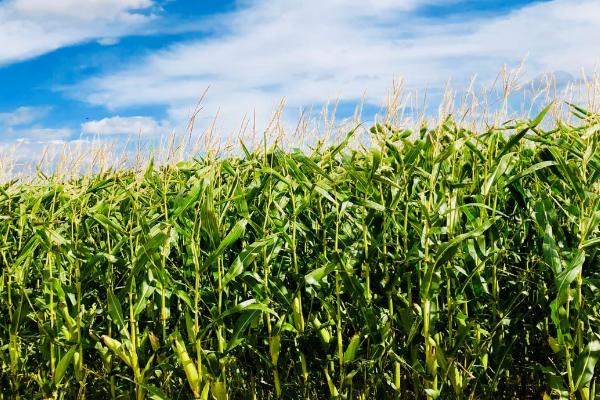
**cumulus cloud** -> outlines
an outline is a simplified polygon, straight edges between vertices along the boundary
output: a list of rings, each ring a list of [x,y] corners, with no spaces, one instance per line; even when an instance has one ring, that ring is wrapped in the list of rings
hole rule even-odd
[[[592,38],[600,36],[600,2],[593,0],[557,0],[535,3],[504,14],[481,17],[470,15],[447,20],[420,16],[419,7],[427,3],[443,3],[443,0],[433,1],[413,0],[405,2],[387,1],[331,0],[279,1],[256,0],[242,3],[244,8],[220,17],[221,34],[205,39],[179,43],[145,56],[102,76],[90,79],[73,90],[74,95],[90,103],[111,108],[146,105],[165,105],[172,119],[185,117],[207,87],[211,88],[202,114],[213,116],[219,108],[220,115],[238,124],[242,117],[256,115],[263,122],[281,98],[285,97],[288,107],[293,110],[331,100],[356,101],[362,98],[367,89],[366,103],[382,104],[394,78],[406,77],[409,88],[441,88],[450,77],[458,86],[464,86],[475,73],[483,81],[491,81],[503,64],[515,65],[528,55],[527,69],[533,76],[546,71],[562,70],[577,74],[581,67],[592,68],[599,59],[598,44]]]
[[[7,0],[0,3],[0,65],[30,58],[67,46],[96,39],[106,40],[136,32],[150,22],[155,16],[150,12],[154,4],[152,0],[90,0],[86,1],[68,0]]]
[[[168,135],[171,129],[168,123],[164,122],[160,122],[150,117],[141,116],[125,117],[115,116],[87,122],[81,125],[81,133],[87,135],[105,136],[122,135],[132,135],[153,136]]]

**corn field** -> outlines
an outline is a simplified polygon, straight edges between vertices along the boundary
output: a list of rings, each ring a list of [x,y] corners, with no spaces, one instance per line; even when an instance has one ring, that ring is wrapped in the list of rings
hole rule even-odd
[[[381,123],[370,128],[372,146],[351,146],[354,130],[333,146],[317,145],[309,151],[285,151],[276,146],[250,151],[242,144],[239,156],[198,158],[172,165],[149,165],[145,171],[117,170],[65,180],[41,174],[35,182],[11,181],[0,185],[0,398],[9,399],[351,399],[483,399],[487,398],[552,399],[597,399],[600,392],[595,366],[600,356],[600,116],[573,106],[577,122],[542,124],[549,107],[536,117],[474,132],[448,118],[435,126],[406,131]]]

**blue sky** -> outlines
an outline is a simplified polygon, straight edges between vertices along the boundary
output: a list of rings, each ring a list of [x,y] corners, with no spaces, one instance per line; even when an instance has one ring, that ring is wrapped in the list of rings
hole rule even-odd
[[[209,88],[198,118],[198,130],[210,124],[218,112],[217,135],[232,136],[243,119],[256,115],[259,126],[264,126],[278,103],[285,97],[286,116],[291,122],[304,110],[317,110],[328,102],[340,100],[340,115],[350,115],[358,102],[364,101],[366,114],[373,114],[383,106],[393,81],[403,77],[405,89],[439,94],[449,78],[457,88],[465,87],[475,74],[479,85],[490,84],[504,64],[514,68],[526,57],[522,80],[526,82],[548,72],[561,72],[562,76],[579,76],[582,67],[591,72],[600,60],[600,26],[600,2],[596,0],[483,0],[245,0],[241,1],[191,0],[0,0],[0,71],[0,146],[18,142],[36,146],[91,138],[115,138],[138,133],[149,138],[184,130],[188,118],[204,91]]]

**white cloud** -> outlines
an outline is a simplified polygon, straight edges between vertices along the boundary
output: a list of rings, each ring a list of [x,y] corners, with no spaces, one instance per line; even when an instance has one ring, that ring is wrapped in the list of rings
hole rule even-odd
[[[0,65],[22,60],[40,55],[62,47],[96,39],[116,38],[139,30],[155,17],[148,12],[153,5],[153,0],[87,0],[83,1],[73,0],[4,0],[0,5]]]
[[[576,74],[581,67],[591,68],[599,60],[600,46],[593,38],[600,37],[600,3],[596,0],[558,0],[536,3],[506,14],[482,18],[469,16],[449,20],[420,18],[414,10],[427,2],[420,0],[402,2],[392,1],[330,0],[278,1],[256,0],[243,3],[246,7],[222,17],[219,25],[226,27],[221,34],[204,40],[187,41],[138,59],[112,73],[89,80],[72,91],[90,103],[115,109],[136,105],[166,105],[172,119],[181,118],[189,113],[200,96],[209,85],[210,90],[202,115],[212,117],[220,108],[220,115],[231,121],[229,128],[235,127],[244,115],[251,116],[255,110],[260,123],[266,121],[269,113],[283,96],[292,110],[338,98],[350,101],[359,100],[367,89],[366,102],[381,105],[394,78],[405,77],[411,88],[441,88],[450,77],[461,87],[476,73],[484,81],[492,79],[503,64],[515,65],[528,55],[528,70],[532,75],[561,69]]]
[[[29,124],[35,122],[49,113],[51,109],[50,107],[33,107],[23,106],[9,112],[4,112],[0,113],[0,124],[5,126],[10,127]]]
[[[123,21],[139,18],[139,15],[132,14],[130,10],[136,10],[145,9],[152,6],[152,0],[57,0],[50,1],[44,0],[13,0],[7,2],[16,12],[27,15],[31,17],[43,18],[54,17],[89,20],[104,19],[115,19]]]
[[[30,128],[28,129],[22,129],[15,131],[13,136],[19,141],[29,143],[33,142],[42,143],[61,143],[68,139],[74,132],[67,128]]]
[[[81,125],[81,133],[88,135],[96,135],[100,136],[113,135],[132,135],[153,136],[166,135],[170,134],[171,129],[167,122],[159,122],[150,117],[141,116],[125,117],[115,116],[106,118],[99,120],[89,121]]]
[[[105,46],[109,46],[117,44],[119,42],[118,38],[110,37],[105,37],[97,40],[98,44]]]
[[[68,140],[72,137],[73,133],[71,129],[62,127],[54,128],[40,125],[40,120],[48,115],[53,108],[45,106],[21,106],[11,111],[0,113],[0,145],[6,147],[8,143],[18,142],[25,145],[35,144],[62,143]]]
[[[68,140],[72,136],[73,132],[71,129],[65,128],[37,128],[13,129],[6,131],[4,136],[13,138],[16,141],[23,143],[36,143],[40,144],[51,143],[62,143]]]

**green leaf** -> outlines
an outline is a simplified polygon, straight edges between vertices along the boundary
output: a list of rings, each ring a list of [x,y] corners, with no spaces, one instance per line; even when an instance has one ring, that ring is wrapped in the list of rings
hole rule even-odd
[[[147,304],[149,296],[150,297],[156,288],[148,285],[146,281],[142,281],[142,286],[138,295],[136,303],[134,307],[134,315],[137,316],[144,310]]]
[[[545,116],[553,105],[554,105],[554,101],[552,101],[532,120],[530,124],[529,123],[530,128],[534,128],[538,126],[541,123]]]
[[[59,246],[66,245],[70,242],[57,231],[46,227],[46,228],[37,230],[38,235],[39,235],[43,238],[45,243],[49,246]]]
[[[133,276],[137,276],[142,271],[147,269],[152,266],[156,266],[155,259],[157,255],[167,255],[170,248],[170,243],[172,230],[171,226],[165,223],[158,223],[151,228],[149,233],[150,237],[138,250],[134,263],[134,269],[132,273]]]
[[[549,266],[555,277],[559,275],[562,270],[561,261],[558,253],[558,249],[553,235],[552,229],[550,225],[546,225],[546,230],[543,237],[543,243],[542,247],[544,256],[544,259]]]
[[[114,176],[109,178],[101,180],[92,186],[86,191],[89,193],[94,193],[103,189],[105,189],[113,185],[115,180]]]
[[[564,178],[566,183],[570,186],[569,189],[575,192],[579,197],[583,201],[585,201],[586,196],[581,180],[578,176],[578,171],[577,173],[569,162],[555,149],[550,149],[550,151],[557,162],[557,167]]]
[[[566,268],[560,272],[556,278],[556,284],[558,295],[557,293],[558,304],[561,305],[567,300],[567,292],[570,285],[581,272],[584,261],[586,256],[584,251],[578,251]]]
[[[201,195],[204,187],[203,182],[199,182],[191,188],[186,196],[178,201],[175,205],[176,206],[172,213],[172,217],[175,218],[179,217],[182,214],[195,203],[197,202]]]
[[[577,389],[581,389],[587,387],[592,379],[594,374],[595,365],[600,357],[600,341],[595,340],[587,344],[582,353],[578,356],[573,373],[574,384]]]
[[[507,154],[501,158],[496,166],[490,175],[486,180],[483,186],[482,191],[483,195],[488,195],[495,181],[505,174],[509,166],[509,162],[511,159],[511,154]]]
[[[457,250],[459,245],[465,240],[479,236],[486,232],[495,222],[499,217],[495,217],[486,221],[478,228],[469,232],[458,235],[448,242],[445,243],[440,246],[437,253],[434,266],[437,268],[443,265],[453,257]]]
[[[245,218],[240,220],[232,227],[230,231],[227,235],[221,242],[216,250],[211,253],[206,262],[206,266],[210,265],[231,246],[240,239],[244,233],[247,224],[247,220]]]
[[[148,394],[148,397],[152,400],[169,400],[169,399],[165,393],[161,390],[155,386],[151,385],[144,385],[144,387]]]
[[[120,330],[125,326],[125,322],[123,317],[123,313],[120,301],[114,294],[110,289],[107,295],[109,316],[110,315],[113,321]]]
[[[201,226],[203,231],[207,236],[209,240],[210,246],[209,250],[217,248],[220,243],[221,237],[217,215],[214,205],[212,190],[212,185],[206,179],[204,182],[206,189],[203,196],[204,200],[201,205],[201,209],[200,218],[202,222]]]
[[[245,247],[234,260],[231,266],[225,274],[223,278],[223,285],[225,286],[241,274],[244,270],[262,251],[266,247],[272,246],[276,242],[277,235],[273,234],[263,239],[257,241]]]
[[[72,360],[78,345],[73,345],[63,356],[60,360],[56,366],[55,372],[53,380],[55,385],[60,384]]]
[[[247,218],[249,215],[248,203],[246,199],[246,194],[240,183],[238,182],[235,187],[236,199],[236,205],[238,209],[238,211],[243,217]]]
[[[231,350],[243,342],[244,338],[244,334],[251,325],[254,320],[261,314],[261,310],[249,310],[251,311],[244,312],[238,319],[234,328],[232,336],[228,343],[227,348],[228,351]]]
[[[11,335],[16,335],[22,319],[25,313],[24,312],[24,306],[27,307],[24,303],[24,297],[22,294],[19,303],[13,313],[12,318],[10,322],[10,329],[9,331]]]
[[[299,152],[292,153],[293,158],[299,162],[305,165],[308,169],[317,174],[320,175],[335,185],[335,181],[320,167],[310,158]]]
[[[305,280],[307,284],[312,285],[319,286],[322,279],[330,273],[335,270],[335,264],[332,263],[322,267],[317,268],[305,275]]]
[[[551,102],[535,117],[527,127],[521,130],[516,134],[512,136],[503,148],[500,154],[496,158],[496,162],[500,159],[512,149],[525,135],[529,130],[535,128],[543,119],[554,103],[555,102]]]
[[[600,245],[600,237],[596,237],[587,240],[582,243],[580,248],[583,249],[590,247],[595,247],[596,245]]]
[[[20,265],[24,264],[27,259],[32,256],[34,252],[40,243],[40,236],[36,234],[30,237],[22,248],[17,258],[14,262],[15,265]]]
[[[356,199],[355,202],[360,205],[364,207],[368,208],[381,212],[385,212],[386,210],[385,206],[377,203],[373,201],[366,199]]]
[[[568,105],[582,115],[586,117],[591,117],[595,115],[591,112],[581,107],[569,102],[566,102]]]
[[[250,299],[237,304],[226,310],[222,313],[216,318],[211,321],[205,328],[204,326],[204,331],[207,332],[216,324],[220,323],[225,318],[234,314],[247,311],[256,310],[260,311],[264,313],[269,313],[277,317],[277,313],[268,307],[264,304],[256,302],[256,299]]]
[[[126,233],[125,232],[121,225],[113,218],[110,218],[104,215],[99,213],[94,213],[91,217],[99,223],[106,229],[111,232],[118,233],[122,235]]]
[[[529,167],[517,174],[513,176],[504,183],[505,187],[509,185],[515,181],[534,172],[558,164],[554,161],[543,161],[533,165]]]
[[[350,139],[355,133],[357,128],[354,128],[347,133],[343,141],[337,146],[327,155],[329,159],[333,158],[341,151],[346,147]]]

